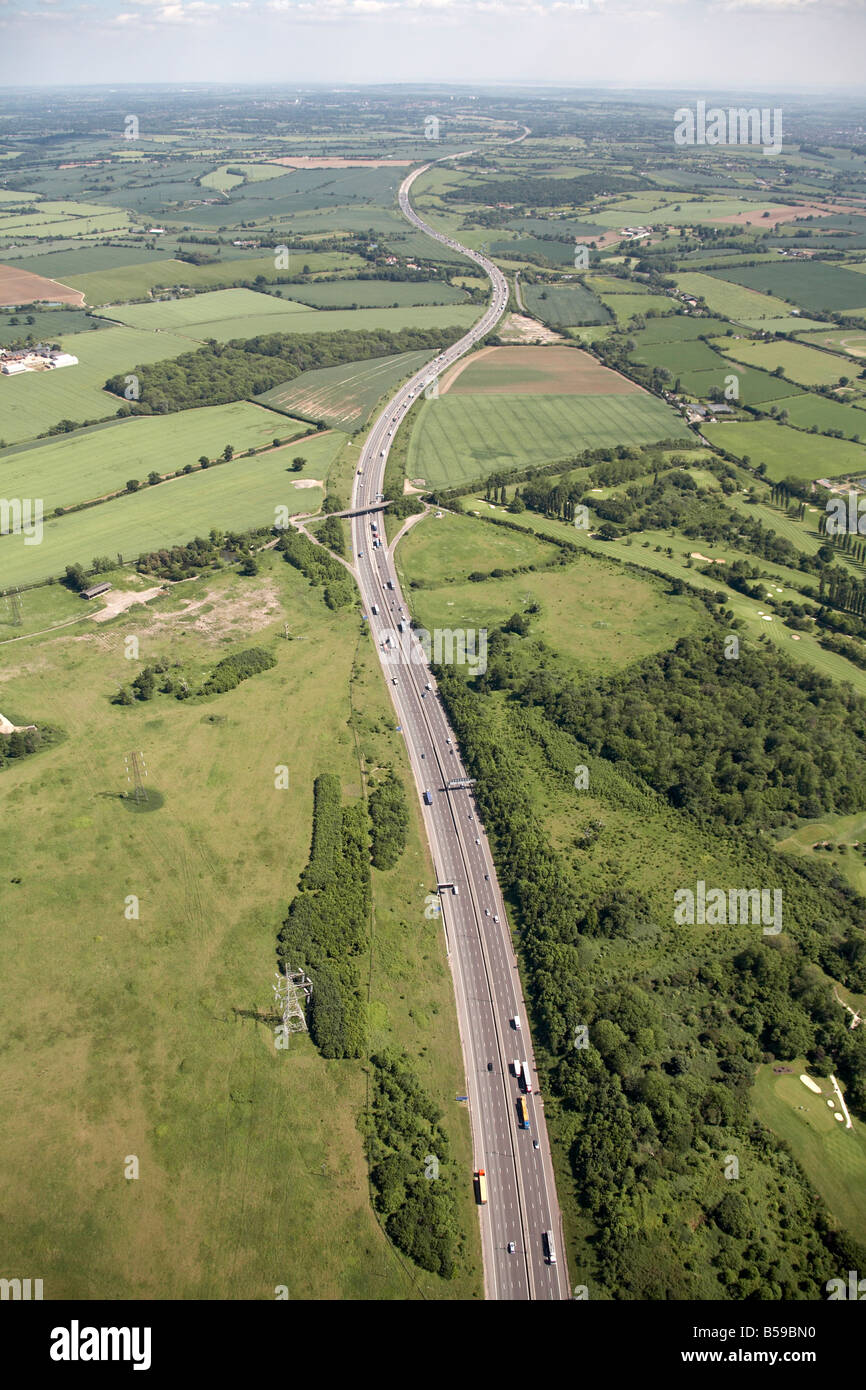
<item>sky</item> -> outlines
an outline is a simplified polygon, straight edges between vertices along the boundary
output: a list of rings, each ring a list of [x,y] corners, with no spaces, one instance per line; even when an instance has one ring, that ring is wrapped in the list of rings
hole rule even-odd
[[[866,87],[866,0],[0,0],[0,86],[199,82],[312,84],[417,82],[555,84],[577,87],[611,83],[632,87],[663,86],[694,90],[812,90]]]

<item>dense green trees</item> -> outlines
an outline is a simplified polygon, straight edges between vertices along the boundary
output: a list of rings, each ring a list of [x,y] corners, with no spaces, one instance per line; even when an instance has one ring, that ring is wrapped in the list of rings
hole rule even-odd
[[[274,656],[262,648],[254,647],[232,655],[223,659],[217,664],[209,678],[202,687],[202,693],[208,695],[221,693],[233,689],[241,682],[252,676],[275,666],[277,661]]]
[[[372,828],[371,860],[375,868],[385,870],[395,867],[405,847],[409,821],[408,805],[402,782],[391,769],[383,782],[373,789],[370,795],[368,805]]]
[[[9,764],[62,740],[63,735],[59,729],[51,725],[44,724],[32,729],[17,729],[8,734],[0,734],[0,768],[5,768]]]
[[[211,340],[196,350],[169,360],[133,368],[141,387],[138,401],[124,404],[124,414],[168,413],[193,407],[226,403],[256,396],[309,370],[415,350],[445,348],[462,335],[461,327],[427,330],[409,328],[395,333],[384,330],[354,330],[306,335],[273,333],[221,343]],[[107,380],[105,389],[123,398],[127,376],[118,375]]]
[[[717,661],[721,638],[693,639],[609,678],[589,680],[572,689],[548,675],[544,656],[514,632],[491,635],[488,680],[507,691],[508,727],[453,667],[437,670],[439,688],[458,734],[520,939],[537,1032],[539,1066],[549,1079],[548,1121],[568,1150],[580,1206],[606,1236],[595,1250],[597,1278],[619,1298],[694,1296],[685,1268],[695,1244],[712,1282],[733,1297],[814,1298],[840,1258],[831,1222],[783,1146],[753,1121],[748,1100],[756,1065],[765,1059],[806,1057],[813,1069],[841,1076],[852,1108],[866,1102],[866,1037],[848,1028],[829,981],[860,991],[866,986],[863,902],[824,864],[777,855],[755,832],[775,820],[779,807],[845,799],[846,767],[860,760],[866,728],[863,702],[769,651],[757,660]],[[661,846],[667,825],[707,825],[695,847],[725,844],[742,882],[780,885],[785,899],[785,932],[744,945],[713,933],[695,954],[671,935],[671,906],[646,901],[612,864],[607,888],[552,848],[536,816],[523,773],[529,747],[548,764],[547,776],[571,780],[577,756],[591,765],[594,794],[644,820],[658,820]],[[721,1158],[730,1151],[759,1165],[778,1185],[729,1188],[739,1200],[726,1202]],[[661,1234],[647,1212],[683,1211],[677,1230],[674,1214]],[[863,798],[855,766],[851,771],[852,796]],[[523,648],[520,662],[507,660],[511,643]]]
[[[454,1276],[454,1248],[457,1232],[455,1197],[456,1176],[448,1139],[441,1125],[441,1114],[424,1090],[405,1057],[393,1049],[371,1057],[372,1078],[371,1101],[367,1125],[367,1145],[375,1208],[383,1217],[386,1231],[393,1242],[420,1266],[447,1279]]]
[[[313,585],[324,585],[324,601],[330,609],[337,609],[354,601],[356,592],[351,576],[345,567],[321,545],[317,545],[298,531],[292,530],[284,533],[277,546],[287,562],[302,572]]]
[[[310,862],[302,875],[298,893],[279,932],[278,955],[289,969],[305,968],[314,984],[309,1014],[310,1033],[324,1057],[361,1057],[366,1048],[366,1009],[362,995],[358,956],[366,944],[370,894],[370,883],[367,812],[362,804],[343,807],[340,780],[335,774],[321,774],[314,786],[314,822]]]

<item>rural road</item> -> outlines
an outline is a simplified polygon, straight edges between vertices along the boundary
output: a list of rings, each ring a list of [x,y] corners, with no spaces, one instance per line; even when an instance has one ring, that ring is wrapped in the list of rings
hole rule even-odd
[[[363,603],[407,748],[437,876],[446,944],[454,983],[471,1118],[475,1169],[485,1169],[489,1202],[479,1208],[487,1298],[498,1299],[563,1299],[571,1296],[542,1098],[539,1094],[527,1013],[503,900],[492,857],[471,788],[449,786],[468,776],[420,643],[411,631],[393,560],[393,547],[385,548],[382,511],[352,518],[353,551]],[[413,183],[435,160],[411,172],[399,189],[399,205],[405,217],[422,232],[471,258],[492,282],[492,299],[482,318],[468,333],[405,383],[378,417],[360,454],[353,492],[352,507],[363,507],[380,500],[389,449],[399,426],[420,391],[492,330],[506,308],[508,292],[504,274],[490,261],[430,227],[416,214],[408,198]],[[527,1064],[533,1090],[525,1096],[530,1128],[519,1127],[518,1109],[522,1088],[513,1073],[513,1060]],[[551,1232],[554,1259],[544,1235]]]

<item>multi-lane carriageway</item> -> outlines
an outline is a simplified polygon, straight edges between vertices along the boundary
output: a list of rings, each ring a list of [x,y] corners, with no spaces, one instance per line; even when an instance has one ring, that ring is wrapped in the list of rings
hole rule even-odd
[[[399,621],[408,619],[390,551],[384,544],[374,549],[371,525],[375,521],[382,537],[384,513],[355,516],[352,521],[354,562],[371,631],[408,750],[439,884],[455,884],[441,893],[442,917],[454,982],[471,1117],[475,1166],[487,1173],[488,1203],[479,1208],[487,1297],[497,1299],[561,1299],[569,1297],[568,1278],[547,1132],[518,970],[492,856],[470,788],[448,791],[445,784],[468,776],[419,643],[397,630]],[[483,317],[467,334],[404,385],[377,419],[360,454],[352,501],[353,509],[373,505],[380,497],[389,447],[402,420],[419,392],[489,332],[507,307],[507,284],[501,271],[484,257],[433,230],[411,209],[410,186],[429,164],[410,173],[399,190],[400,211],[422,232],[466,254],[492,280],[492,299]],[[531,1129],[518,1128],[519,1086],[510,1066],[514,1058],[529,1062],[534,1089],[527,1099]],[[552,1230],[557,1262],[548,1261],[542,1233]],[[402,642],[402,659],[394,663],[391,653]],[[424,790],[430,790],[433,804],[425,804]],[[416,659],[407,659],[407,643]]]

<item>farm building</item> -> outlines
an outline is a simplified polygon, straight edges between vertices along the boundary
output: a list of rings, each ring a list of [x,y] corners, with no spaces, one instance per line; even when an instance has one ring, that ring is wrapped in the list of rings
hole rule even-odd
[[[81,590],[81,595],[85,600],[90,600],[112,589],[113,585],[109,582],[101,582],[88,588]]]
[[[6,353],[0,352],[0,371],[8,375],[29,371],[59,368],[78,365],[79,359],[75,356],[59,349],[52,349],[41,347]]]

